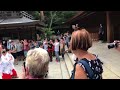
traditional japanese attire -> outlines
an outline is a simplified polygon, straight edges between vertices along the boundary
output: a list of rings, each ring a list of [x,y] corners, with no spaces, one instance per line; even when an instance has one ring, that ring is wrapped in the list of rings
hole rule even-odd
[[[5,54],[7,55],[2,55],[1,57],[0,68],[1,78],[4,79],[11,79],[13,77],[17,77],[17,75],[16,71],[14,67],[14,58],[11,54],[7,53]]]

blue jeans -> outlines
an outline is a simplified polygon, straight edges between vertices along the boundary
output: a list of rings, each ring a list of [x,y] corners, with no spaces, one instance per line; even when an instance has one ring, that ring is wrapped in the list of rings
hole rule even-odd
[[[26,58],[27,54],[28,51],[24,51],[24,55]]]
[[[59,60],[60,61],[59,55],[59,51],[55,51],[55,55],[58,61]]]

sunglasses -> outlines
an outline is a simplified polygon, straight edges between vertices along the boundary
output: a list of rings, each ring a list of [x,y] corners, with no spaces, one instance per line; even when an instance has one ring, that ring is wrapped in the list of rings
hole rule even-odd
[[[26,64],[27,63],[23,62],[23,66],[26,73]]]

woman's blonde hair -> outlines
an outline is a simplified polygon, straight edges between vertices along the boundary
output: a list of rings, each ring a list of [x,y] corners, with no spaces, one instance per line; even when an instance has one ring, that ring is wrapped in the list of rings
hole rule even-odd
[[[82,28],[83,29],[79,29],[75,31],[72,33],[71,42],[71,49],[73,50],[80,49],[86,51],[92,46],[92,40],[89,33],[86,29]]]
[[[40,78],[44,77],[48,70],[49,58],[50,60],[48,52],[45,50],[41,48],[36,48],[32,50],[30,50],[28,51],[26,59],[26,65],[28,68],[30,76],[32,76],[34,78]]]

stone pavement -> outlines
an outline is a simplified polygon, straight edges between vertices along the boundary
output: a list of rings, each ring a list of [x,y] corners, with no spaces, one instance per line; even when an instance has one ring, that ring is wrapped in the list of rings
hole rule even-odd
[[[108,44],[107,43],[95,42],[94,41],[92,48],[89,49],[89,53],[90,52],[99,56],[99,57],[104,64],[103,65],[104,72],[103,73],[103,79],[120,79],[120,52],[113,48],[114,49],[108,49],[107,46]],[[69,53],[69,56],[72,60],[72,53]],[[73,59],[72,62],[74,63]]]
[[[116,48],[110,49],[108,49],[107,46],[108,44],[107,43],[95,42],[93,45],[92,49],[91,47],[89,51],[98,55],[101,60],[102,62],[103,60],[104,65],[103,63],[104,71],[103,75],[104,77],[102,78],[107,79],[120,79],[120,52],[115,49]]]

